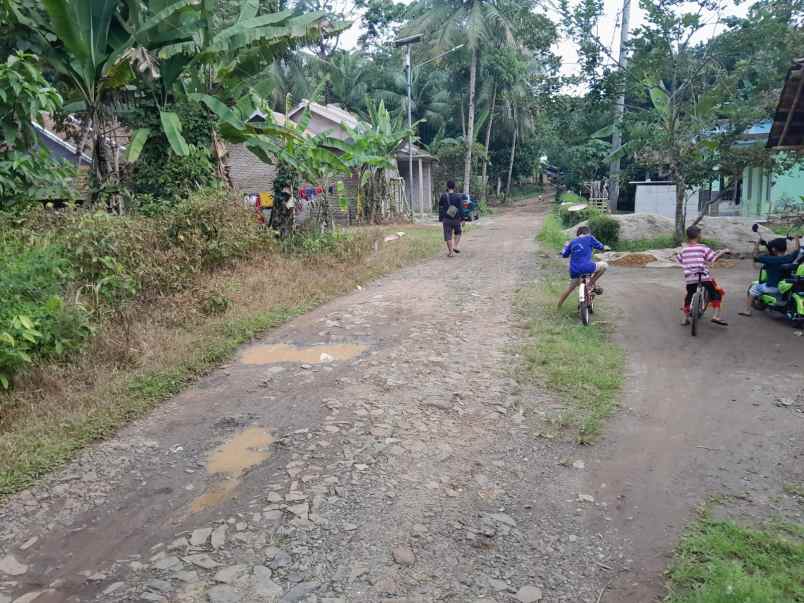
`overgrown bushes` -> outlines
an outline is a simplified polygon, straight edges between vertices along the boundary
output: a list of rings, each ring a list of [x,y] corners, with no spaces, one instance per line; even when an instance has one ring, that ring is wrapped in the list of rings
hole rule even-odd
[[[14,376],[38,359],[64,358],[82,347],[92,332],[91,326],[111,314],[120,315],[132,304],[179,292],[189,287],[199,272],[214,270],[258,251],[280,251],[274,238],[258,228],[251,213],[219,192],[203,191],[152,218],[139,216],[119,217],[100,212],[69,211],[60,214],[34,208],[21,217],[0,217],[3,237],[0,241],[0,300],[0,386],[8,389]]]
[[[619,241],[620,227],[620,223],[610,216],[603,214],[598,214],[589,218],[588,224],[594,236],[605,245],[612,247],[616,246]]]

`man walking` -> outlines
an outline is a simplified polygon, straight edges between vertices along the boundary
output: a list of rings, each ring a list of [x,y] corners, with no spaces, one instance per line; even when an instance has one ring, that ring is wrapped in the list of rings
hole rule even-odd
[[[439,219],[442,223],[443,227],[444,239],[448,249],[448,257],[453,257],[461,252],[458,248],[462,233],[461,223],[462,221],[462,195],[455,192],[455,183],[451,179],[447,184],[447,192],[442,194],[439,201]]]

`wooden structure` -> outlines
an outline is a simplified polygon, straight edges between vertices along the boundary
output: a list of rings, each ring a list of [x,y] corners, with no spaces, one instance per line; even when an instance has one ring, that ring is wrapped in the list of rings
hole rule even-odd
[[[584,182],[584,194],[588,199],[590,206],[605,213],[609,213],[609,193],[607,183],[604,179],[600,181],[590,181]]]
[[[782,92],[781,92],[767,144],[767,148],[801,150],[804,146],[804,57],[794,61],[787,74]]]

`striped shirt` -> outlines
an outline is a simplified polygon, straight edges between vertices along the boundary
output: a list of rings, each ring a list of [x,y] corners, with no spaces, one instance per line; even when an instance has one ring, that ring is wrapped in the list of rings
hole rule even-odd
[[[678,261],[682,266],[684,274],[685,282],[689,284],[698,282],[698,273],[703,271],[702,281],[709,281],[713,280],[706,264],[713,263],[717,256],[713,250],[702,244],[686,245],[677,255]]]

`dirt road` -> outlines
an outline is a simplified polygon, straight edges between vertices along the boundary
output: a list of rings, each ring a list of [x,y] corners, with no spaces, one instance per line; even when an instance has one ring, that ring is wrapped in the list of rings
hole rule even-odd
[[[619,336],[631,353],[625,412],[614,419],[599,447],[578,448],[571,442],[537,438],[539,406],[555,403],[548,394],[519,386],[511,377],[521,333],[511,309],[515,289],[534,275],[534,239],[543,209],[531,206],[493,216],[466,237],[460,258],[440,257],[397,273],[296,320],[242,351],[238,358],[108,441],[84,452],[74,463],[0,507],[0,603],[163,601],[224,603],[268,601],[365,602],[597,602],[603,585],[617,578],[603,601],[645,601],[644,592],[656,592],[661,563],[694,506],[715,490],[761,493],[792,475],[795,432],[800,435],[804,416],[773,405],[773,399],[800,387],[801,367],[788,357],[804,343],[776,324],[761,336],[738,327],[694,342],[701,352],[692,357],[690,341],[673,322],[676,282],[664,273],[623,271],[610,277],[612,298],[626,299]],[[585,471],[559,463],[567,458],[585,459]],[[762,355],[743,349],[752,342],[762,347]],[[663,305],[641,303],[660,294]]]
[[[693,339],[688,328],[680,327],[680,272],[675,269],[616,269],[606,280],[608,301],[618,303],[616,339],[627,349],[629,374],[624,397],[624,410],[608,424],[586,486],[611,510],[606,522],[593,521],[587,529],[601,531],[608,540],[619,541],[632,560],[631,571],[618,576],[604,601],[652,602],[663,593],[662,575],[678,537],[698,506],[717,496],[725,501],[731,514],[762,522],[772,517],[803,521],[802,506],[784,492],[784,484],[804,484],[804,338],[795,336],[789,324],[758,313],[750,320],[736,315],[743,307],[744,291],[756,274],[750,261],[744,261],[734,268],[717,270],[716,276],[728,292],[725,307],[729,328],[704,323],[699,337]]]

